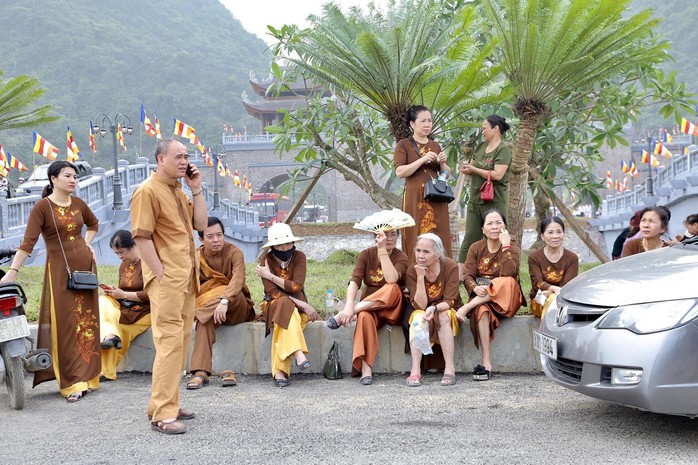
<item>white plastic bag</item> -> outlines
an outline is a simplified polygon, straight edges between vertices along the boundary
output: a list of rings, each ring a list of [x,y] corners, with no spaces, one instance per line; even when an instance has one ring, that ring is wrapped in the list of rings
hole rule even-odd
[[[425,355],[433,354],[430,342],[429,333],[429,323],[422,318],[415,318],[412,324],[413,337],[411,342]]]

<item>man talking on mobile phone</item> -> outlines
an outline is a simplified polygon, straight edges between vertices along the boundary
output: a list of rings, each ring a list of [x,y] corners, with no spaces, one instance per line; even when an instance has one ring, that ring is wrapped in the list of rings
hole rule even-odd
[[[206,229],[208,216],[201,185],[202,177],[196,166],[189,164],[189,156],[185,145],[172,137],[158,141],[155,151],[157,170],[134,192],[131,204],[132,232],[141,256],[145,291],[150,299],[153,340],[156,352],[152,373],[152,391],[146,414],[151,417],[151,428],[165,434],[180,434],[186,432],[186,427],[181,420],[193,419],[194,413],[180,408],[179,383],[190,341],[194,312],[195,299],[198,288],[198,262],[196,258],[193,230],[202,231]],[[180,178],[183,178],[192,193],[191,199],[183,192]],[[186,175],[188,168],[191,172],[191,176]]]

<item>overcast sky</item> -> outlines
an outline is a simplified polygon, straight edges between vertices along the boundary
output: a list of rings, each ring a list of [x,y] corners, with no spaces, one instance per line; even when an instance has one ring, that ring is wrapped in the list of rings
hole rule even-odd
[[[268,43],[272,42],[267,29],[268,23],[277,28],[285,24],[297,24],[302,27],[307,25],[305,19],[312,14],[320,14],[323,4],[328,3],[328,0],[221,0],[222,4],[226,6],[241,23],[246,30],[258,36]],[[371,0],[334,0],[345,11],[350,7],[356,5],[367,6]],[[375,5],[384,5],[386,0],[374,0]]]

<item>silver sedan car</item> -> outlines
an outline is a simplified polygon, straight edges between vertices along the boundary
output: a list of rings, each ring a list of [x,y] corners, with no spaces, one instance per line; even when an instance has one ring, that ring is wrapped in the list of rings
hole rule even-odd
[[[658,413],[698,417],[698,240],[694,238],[685,243],[632,256],[596,267],[580,275],[564,287],[543,318],[539,330],[534,332],[534,345],[540,354],[545,374],[560,385],[592,397]]]

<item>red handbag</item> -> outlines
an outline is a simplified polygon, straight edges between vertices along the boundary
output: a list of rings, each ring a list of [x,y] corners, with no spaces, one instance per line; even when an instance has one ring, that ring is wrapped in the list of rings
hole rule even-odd
[[[491,171],[488,171],[488,178],[483,183],[480,189],[480,196],[482,201],[488,202],[494,200],[494,188],[493,184],[491,180]]]

